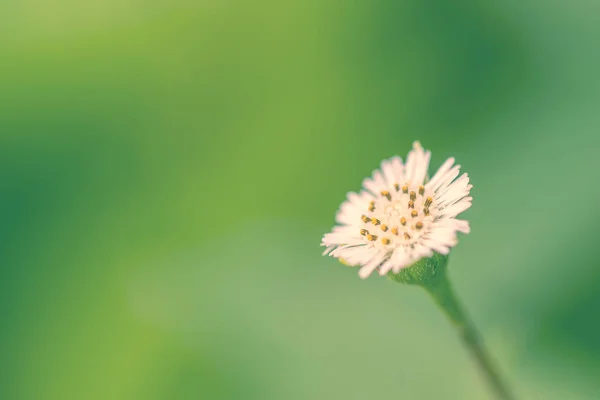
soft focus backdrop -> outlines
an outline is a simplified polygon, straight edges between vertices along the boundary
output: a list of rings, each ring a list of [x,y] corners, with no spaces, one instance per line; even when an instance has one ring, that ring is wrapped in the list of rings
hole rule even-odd
[[[451,255],[450,275],[502,370],[510,377],[522,399],[600,399],[600,264],[598,260],[600,113],[600,3],[592,1],[349,1],[121,0],[86,1],[7,0],[0,5],[0,399],[88,400],[231,399],[253,400],[340,399],[488,399],[488,391],[448,323],[422,291],[375,277],[362,282],[355,271],[321,255],[320,236],[332,227],[337,206],[386,156],[405,155],[416,138],[433,152],[432,169],[452,155],[472,177],[474,206],[465,214],[473,228]]]

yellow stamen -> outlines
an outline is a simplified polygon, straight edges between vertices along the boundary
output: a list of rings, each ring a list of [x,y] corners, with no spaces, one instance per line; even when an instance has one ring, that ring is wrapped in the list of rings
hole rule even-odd
[[[385,245],[387,245],[391,243],[390,239],[386,238],[382,238],[382,243]]]
[[[431,197],[427,197],[426,202],[425,200],[424,206],[427,208],[432,204],[433,200],[433,198]]]
[[[391,233],[395,235],[398,235],[398,229],[399,228],[395,227],[391,229]]]
[[[385,232],[388,230],[388,226],[384,224],[381,225],[381,230]]]
[[[418,216],[418,212],[417,210],[413,210],[411,213],[411,216],[414,218]]]
[[[404,236],[404,237],[407,241],[408,240],[412,237],[407,233],[405,231]]]
[[[407,222],[406,218],[405,217],[401,217],[400,222],[403,226],[405,226]]]
[[[409,200],[408,204],[408,208],[414,208],[414,202],[413,200]]]
[[[378,218],[373,218],[372,221],[373,225],[377,226],[378,225],[381,223],[380,220],[376,219]]]
[[[414,201],[416,198],[416,193],[413,191],[411,191],[410,194],[410,199]]]
[[[419,187],[418,191],[420,195],[424,195],[425,188],[423,187],[425,186],[419,186]]]
[[[363,216],[361,218],[363,222],[367,223],[371,221],[371,219],[365,215],[361,215]]]
[[[415,227],[417,228],[415,229],[421,230],[423,227],[423,223],[421,222],[417,222]]]
[[[381,195],[387,198],[389,202],[390,200],[391,202],[391,195],[389,191],[385,190],[386,191],[381,191]]]
[[[376,241],[378,237],[377,235],[368,234],[367,237],[368,240],[371,241]]]

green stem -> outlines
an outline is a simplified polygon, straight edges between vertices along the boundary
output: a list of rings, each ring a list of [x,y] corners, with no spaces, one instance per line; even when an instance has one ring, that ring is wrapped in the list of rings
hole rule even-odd
[[[431,279],[427,283],[422,285],[428,293],[432,296],[434,300],[446,314],[452,323],[458,330],[463,341],[474,357],[481,371],[496,394],[498,399],[507,400],[515,400],[514,396],[500,376],[484,346],[474,324],[470,321],[452,288],[446,273],[442,273],[437,275],[436,279]]]

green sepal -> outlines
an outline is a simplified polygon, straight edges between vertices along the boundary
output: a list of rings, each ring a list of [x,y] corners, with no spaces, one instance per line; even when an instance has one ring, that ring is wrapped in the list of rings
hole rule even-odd
[[[434,253],[433,257],[429,258],[423,258],[412,265],[403,269],[397,274],[390,272],[386,275],[392,280],[399,283],[425,286],[429,286],[436,283],[437,281],[445,276],[448,256],[442,255],[438,253]]]

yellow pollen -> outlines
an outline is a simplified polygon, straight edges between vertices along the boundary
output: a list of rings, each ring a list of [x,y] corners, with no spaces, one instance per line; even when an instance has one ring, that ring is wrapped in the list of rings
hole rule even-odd
[[[400,221],[403,226],[406,225],[407,221],[405,217],[402,217],[400,220]]]
[[[411,213],[411,216],[414,218],[418,216],[418,212],[417,210],[413,210]]]
[[[390,239],[386,238],[382,238],[382,243],[385,245],[387,245],[391,243]]]
[[[411,191],[410,194],[410,199],[414,201],[416,198],[416,193],[413,191]]]
[[[414,202],[413,200],[409,200],[408,204],[408,208],[414,208]]]
[[[364,229],[361,229],[360,232],[361,235],[364,236],[368,234],[369,233],[368,230]]]
[[[395,235],[398,235],[398,229],[399,228],[395,227],[391,229],[391,233]]]
[[[402,186],[402,189],[403,193],[406,193],[404,194],[408,193],[408,184],[407,186],[406,184]]]
[[[372,212],[375,210],[375,206],[373,202],[371,202],[368,208],[369,211]]]
[[[365,215],[361,215],[363,216],[361,218],[363,222],[367,223],[371,221],[371,219]]]
[[[385,190],[386,191],[381,191],[381,195],[387,198],[389,202],[390,200],[391,202],[391,195],[389,191]]]
[[[427,198],[424,204],[427,209],[432,203],[433,201],[433,198],[431,197],[427,197]]]
[[[381,223],[380,220],[376,219],[378,218],[373,218],[372,221],[373,225],[377,226],[378,225]]]
[[[415,226],[417,230],[418,229],[419,230],[423,228],[423,223],[421,222],[417,222]]]
[[[384,224],[381,225],[381,230],[385,232],[388,230],[388,226]]]
[[[404,236],[404,237],[407,241],[408,240],[412,237],[407,233],[405,231]]]
[[[400,185],[397,183],[395,183],[394,186],[395,190],[398,191],[400,190]]]
[[[368,240],[371,241],[376,241],[378,237],[377,235],[368,234],[367,237]]]
[[[418,191],[420,195],[424,195],[425,188],[423,187],[425,186],[419,186],[419,187]]]
[[[429,208],[424,208],[423,211],[426,217],[427,216],[431,213],[430,212]]]
[[[344,265],[349,266],[353,266],[349,264],[344,258],[340,257],[339,259],[338,257],[339,262],[343,264]]]

